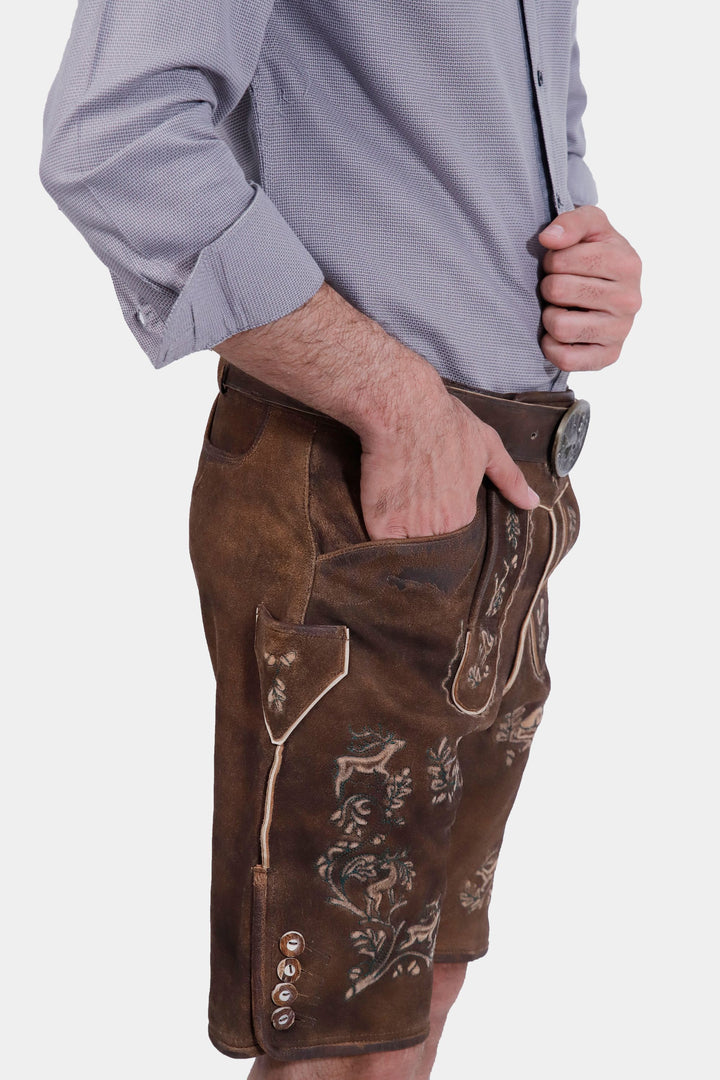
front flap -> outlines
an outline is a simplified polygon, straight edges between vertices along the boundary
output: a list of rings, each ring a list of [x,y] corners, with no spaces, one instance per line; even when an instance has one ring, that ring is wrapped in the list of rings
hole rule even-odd
[[[454,704],[462,713],[485,719],[488,726],[493,718],[491,707],[497,699],[503,631],[508,611],[522,577],[530,545],[531,518],[528,512],[518,510],[493,489],[488,498],[488,545],[468,624],[464,651],[452,684],[451,696]],[[476,730],[482,730],[483,724],[479,722]]]

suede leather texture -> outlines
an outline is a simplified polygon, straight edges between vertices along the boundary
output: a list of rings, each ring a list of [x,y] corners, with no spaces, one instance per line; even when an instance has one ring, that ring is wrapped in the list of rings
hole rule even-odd
[[[472,522],[448,535],[372,542],[364,529],[360,505],[360,441],[340,424],[222,387],[208,419],[190,506],[190,549],[217,688],[211,904],[210,1038],[221,1052],[238,1058],[264,1054],[287,1060],[397,1049],[427,1038],[433,963],[472,960],[488,950],[488,908],[503,835],[551,685],[546,665],[548,577],[578,537],[579,509],[568,478],[555,477],[546,461],[519,462],[542,503],[534,512],[518,511],[485,480]],[[560,417],[572,394],[527,394],[528,408],[554,406]],[[280,944],[290,931],[301,934],[302,948],[289,965]]]

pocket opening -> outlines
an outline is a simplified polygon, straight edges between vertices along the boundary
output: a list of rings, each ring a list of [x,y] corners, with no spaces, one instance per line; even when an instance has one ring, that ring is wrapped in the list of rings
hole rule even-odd
[[[256,450],[266,430],[269,416],[269,406],[265,403],[231,391],[216,395],[209,415],[203,439],[203,454],[210,459],[222,463],[232,464],[245,462]]]

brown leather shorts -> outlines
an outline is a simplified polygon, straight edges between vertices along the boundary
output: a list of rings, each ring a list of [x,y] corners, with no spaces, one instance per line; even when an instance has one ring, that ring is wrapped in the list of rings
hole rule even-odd
[[[569,481],[556,475],[548,462],[555,431],[574,399],[570,392],[500,396],[454,390],[482,418],[496,426],[542,501],[532,513],[516,510],[487,481],[480,487],[474,521],[446,535],[371,541],[364,528],[359,499],[360,443],[356,435],[332,419],[294,405],[220,361],[220,390],[208,421],[190,507],[190,546],[217,689],[211,908],[210,1039],[229,1056],[292,1059],[398,1049],[427,1037],[433,962],[479,958],[488,948],[488,905],[503,834],[547,695],[547,577],[576,540],[580,515]]]

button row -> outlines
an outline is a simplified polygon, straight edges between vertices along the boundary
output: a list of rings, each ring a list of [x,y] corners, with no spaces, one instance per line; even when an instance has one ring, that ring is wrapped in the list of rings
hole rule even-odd
[[[271,1015],[271,1022],[274,1028],[280,1031],[289,1029],[295,1023],[295,1014],[291,1006],[297,998],[298,990],[294,984],[300,976],[302,971],[300,962],[297,958],[305,950],[305,941],[303,935],[296,931],[289,931],[280,936],[279,947],[283,955],[277,966],[277,976],[281,980],[274,988],[271,995],[273,1003],[277,1006]]]

